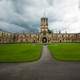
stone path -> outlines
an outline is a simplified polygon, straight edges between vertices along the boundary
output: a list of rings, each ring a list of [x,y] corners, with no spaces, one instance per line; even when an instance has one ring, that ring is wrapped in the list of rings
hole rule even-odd
[[[48,49],[47,46],[43,46],[42,56],[40,60],[35,62],[29,63],[0,63],[0,80],[80,80],[80,62],[63,62],[57,61],[53,59],[52,58]]]

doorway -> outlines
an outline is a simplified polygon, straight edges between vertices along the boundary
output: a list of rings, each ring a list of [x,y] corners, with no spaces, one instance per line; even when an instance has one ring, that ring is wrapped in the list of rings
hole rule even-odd
[[[47,38],[45,37],[42,38],[42,43],[47,43]]]

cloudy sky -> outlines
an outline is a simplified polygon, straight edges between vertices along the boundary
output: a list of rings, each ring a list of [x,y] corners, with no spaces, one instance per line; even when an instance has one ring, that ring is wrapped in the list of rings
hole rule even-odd
[[[44,14],[47,18],[48,16],[49,22],[49,29],[55,32],[62,31],[62,32],[79,33],[80,31],[80,1],[78,0],[0,0],[0,30],[4,31],[13,32],[38,32],[40,27],[40,18],[44,16]]]

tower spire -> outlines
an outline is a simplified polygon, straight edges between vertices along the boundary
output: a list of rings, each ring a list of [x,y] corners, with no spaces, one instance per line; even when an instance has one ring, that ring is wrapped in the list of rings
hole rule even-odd
[[[43,17],[46,17],[46,11],[47,10],[43,9]]]
[[[46,17],[45,10],[44,11],[44,17]]]

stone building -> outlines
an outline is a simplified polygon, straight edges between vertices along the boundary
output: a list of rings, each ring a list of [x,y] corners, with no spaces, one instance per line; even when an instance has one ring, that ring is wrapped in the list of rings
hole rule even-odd
[[[4,32],[0,32],[0,43],[19,43],[23,42],[30,43],[54,43],[69,42],[80,42],[80,33],[54,33],[50,31],[49,32],[48,25],[48,18],[44,17],[41,18],[40,28],[40,32],[38,33],[32,33],[34,34],[28,33],[14,33]]]
[[[0,32],[0,43],[13,43],[14,41],[14,34],[13,33],[5,32]]]

